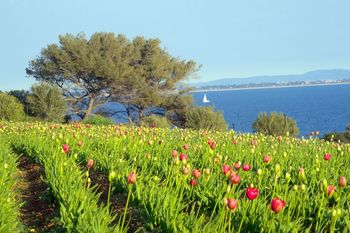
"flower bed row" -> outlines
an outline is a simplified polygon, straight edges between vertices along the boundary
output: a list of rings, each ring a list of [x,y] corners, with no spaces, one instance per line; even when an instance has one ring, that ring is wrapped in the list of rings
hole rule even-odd
[[[76,164],[74,159],[66,155],[63,148],[52,142],[49,137],[43,137],[36,131],[26,132],[20,135],[16,134],[11,135],[11,142],[14,149],[17,153],[25,154],[43,165],[45,169],[46,180],[51,188],[53,193],[59,204],[60,209],[61,221],[68,232],[121,232],[118,226],[111,226],[115,216],[111,216],[107,206],[98,206],[99,198],[99,194],[97,194],[95,188],[89,188],[86,182],[85,175]]]
[[[20,222],[18,217],[20,204],[18,200],[17,200],[15,187],[16,181],[17,165],[17,161],[18,157],[14,155],[10,149],[9,145],[0,135],[0,232],[12,232],[14,233],[19,232],[23,229]]]

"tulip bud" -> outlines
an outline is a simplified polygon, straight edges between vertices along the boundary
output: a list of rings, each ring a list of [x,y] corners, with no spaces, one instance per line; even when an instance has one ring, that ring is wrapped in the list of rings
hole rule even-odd
[[[271,157],[269,155],[265,155],[263,158],[263,162],[265,163],[269,163],[271,161]]]
[[[337,210],[337,215],[340,216],[341,216],[342,212],[342,211],[339,207]]]
[[[172,153],[172,157],[178,157],[178,152],[175,150],[173,150]]]
[[[227,185],[226,192],[227,193],[229,193],[231,190],[231,185]]]
[[[346,186],[347,185],[347,181],[345,177],[344,176],[340,176],[339,179],[338,183],[341,188],[342,186],[342,188]]]
[[[297,191],[298,190],[298,186],[297,185],[293,185],[293,189],[292,187],[293,191]]]
[[[228,198],[227,201],[227,207],[231,210],[233,211],[234,210],[237,208],[237,200],[230,198]]]
[[[240,181],[240,176],[239,175],[235,175],[231,177],[230,180],[232,184],[238,184]]]
[[[279,164],[276,164],[275,166],[275,170],[276,174],[280,174],[281,168]]]
[[[201,174],[199,170],[198,169],[194,169],[192,172],[192,176],[195,178],[199,178]]]
[[[195,179],[191,179],[189,182],[189,183],[192,187],[197,185],[197,181]]]
[[[290,182],[291,176],[288,172],[286,173],[285,174],[285,178],[288,182],[289,180]]]
[[[300,190],[304,192],[306,189],[306,188],[305,184],[301,184],[303,185],[300,185]]]
[[[336,217],[337,213],[337,212],[334,208],[332,211],[332,217]]]
[[[188,175],[190,172],[190,168],[189,168],[185,166],[182,168],[182,171],[184,175]]]
[[[87,165],[89,170],[90,169],[93,167],[94,163],[95,162],[91,159],[89,159]]]
[[[257,171],[257,175],[259,175],[259,177],[262,173],[262,169],[259,168]]]
[[[155,176],[152,178],[154,182],[159,182],[160,178],[157,176]]]
[[[205,175],[209,176],[211,174],[210,169],[207,168],[205,169],[204,170]]]
[[[116,172],[112,171],[111,173],[110,171],[109,177],[109,181],[112,182],[113,178],[114,180],[116,176]]]
[[[132,184],[136,183],[136,181],[137,177],[136,172],[132,171],[134,172],[132,172],[128,175],[127,180],[128,184]]]
[[[188,144],[184,144],[183,147],[186,151],[187,150],[189,149],[189,145]]]
[[[326,179],[323,179],[322,181],[322,185],[324,190],[327,190],[328,184],[328,183]]]
[[[336,188],[335,186],[331,185],[330,184],[327,188],[327,192],[326,192],[328,197],[330,197],[328,198],[332,197]]]
[[[327,153],[324,154],[324,159],[326,160],[330,160],[331,158],[331,154]]]

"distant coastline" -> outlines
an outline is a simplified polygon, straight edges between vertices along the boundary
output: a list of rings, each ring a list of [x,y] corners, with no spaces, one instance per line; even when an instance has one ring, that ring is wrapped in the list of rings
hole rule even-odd
[[[229,91],[250,90],[263,89],[268,89],[287,88],[305,87],[320,86],[326,86],[345,85],[349,85],[350,83],[350,81],[346,82],[342,82],[322,83],[303,84],[291,85],[287,85],[289,84],[283,85],[269,86],[249,87],[238,87],[218,88],[212,88],[196,89],[192,90],[191,93],[206,92],[210,92]]]

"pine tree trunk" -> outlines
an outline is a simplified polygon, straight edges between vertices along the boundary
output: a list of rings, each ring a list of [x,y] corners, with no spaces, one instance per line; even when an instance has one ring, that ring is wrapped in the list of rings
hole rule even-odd
[[[90,97],[88,107],[88,109],[87,109],[83,118],[83,120],[87,119],[88,117],[91,113],[93,109],[94,102],[94,98],[92,97]]]

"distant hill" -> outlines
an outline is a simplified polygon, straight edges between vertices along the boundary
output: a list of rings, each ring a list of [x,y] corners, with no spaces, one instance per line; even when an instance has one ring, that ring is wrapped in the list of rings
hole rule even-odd
[[[335,80],[339,80],[350,79],[350,70],[342,69],[334,69],[330,70],[317,70],[308,72],[303,74],[285,75],[261,76],[256,76],[244,78],[229,78],[213,80],[213,81],[194,83],[189,83],[190,86],[196,88],[215,86],[226,86],[251,84],[272,83],[278,83],[301,82],[311,82],[316,81]]]

